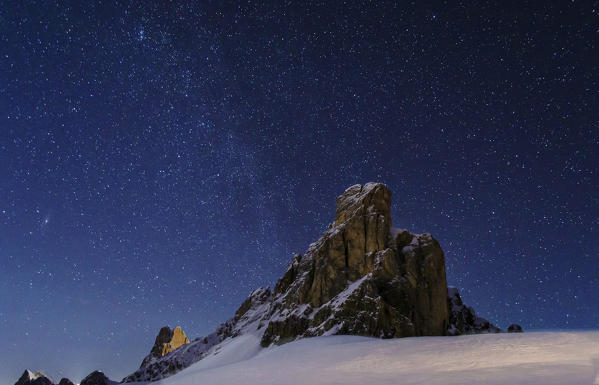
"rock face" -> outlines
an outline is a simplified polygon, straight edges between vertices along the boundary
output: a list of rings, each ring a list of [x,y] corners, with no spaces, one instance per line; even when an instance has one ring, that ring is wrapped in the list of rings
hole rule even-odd
[[[163,328],[160,332],[150,356],[146,357],[140,369],[123,380],[124,382],[157,380],[185,367],[218,349],[218,343],[227,338],[233,338],[241,334],[252,333],[258,337],[262,346],[285,343],[301,337],[338,334],[349,334],[387,338],[428,335],[446,335],[448,326],[447,287],[445,273],[444,255],[438,242],[429,234],[413,234],[401,229],[393,229],[390,213],[391,193],[382,183],[369,183],[350,187],[338,198],[335,219],[319,240],[311,245],[304,255],[295,255],[284,275],[280,278],[272,292],[268,287],[253,291],[240,307],[233,318],[221,325],[215,333],[195,341],[163,357],[159,357],[157,348],[173,337]]]
[[[161,355],[163,356],[171,352],[185,344],[191,343],[179,325],[173,330],[173,334],[171,340],[163,345],[162,351]]]
[[[384,185],[373,183],[351,186],[337,200],[335,222],[316,243],[312,244],[304,256],[297,255],[275,287],[272,310],[274,317],[268,322],[261,344],[266,347],[272,343],[283,343],[301,336],[314,336],[326,334],[350,334],[388,338],[425,335],[445,335],[448,319],[446,300],[447,288],[445,273],[444,255],[437,241],[428,234],[412,234],[404,230],[393,229],[390,214],[391,193]]]
[[[62,378],[59,383],[58,385],[75,385],[74,383],[67,378]]]
[[[523,331],[522,327],[520,325],[516,324],[512,324],[508,326],[507,332],[510,333],[522,333]]]
[[[144,358],[144,362],[152,357],[160,357],[164,355],[163,350],[164,346],[170,342],[173,336],[173,331],[167,326],[165,326],[160,329],[158,334],[155,340],[155,342],[148,356]],[[142,361],[142,367],[144,364]]]
[[[53,385],[54,381],[40,371],[35,372],[35,373],[29,370],[25,370],[21,377],[17,381],[14,385]]]
[[[146,356],[142,362],[141,367],[146,367],[152,360],[163,356],[177,349],[183,345],[191,343],[179,325],[173,331],[167,326],[163,326],[160,330],[155,340],[155,342],[148,356]]]
[[[444,255],[439,243],[429,234],[413,234],[405,230],[393,228],[390,215],[391,193],[382,183],[369,183],[350,187],[337,200],[335,220],[317,242],[313,243],[303,255],[298,254],[293,257],[286,271],[276,284],[273,291],[268,288],[261,288],[252,292],[239,308],[232,319],[222,324],[214,333],[184,345],[166,355],[164,345],[173,343],[174,335],[168,328],[161,329],[151,353],[136,372],[124,378],[122,382],[151,381],[163,378],[209,355],[218,353],[222,341],[242,335],[250,335],[264,347],[274,344],[281,344],[300,338],[324,335],[347,334],[385,338],[416,336],[434,336],[501,331],[486,320],[476,316],[473,309],[465,306],[456,290],[447,288]]]
[[[448,298],[447,298],[449,314],[449,322],[448,335],[474,334],[483,333],[496,333],[501,332],[501,330],[482,317],[478,317],[472,307],[468,307],[463,304],[461,297],[456,288],[448,288]]]
[[[189,365],[188,361],[179,362],[171,353],[175,352],[180,348],[191,343],[179,325],[172,331],[169,326],[165,326],[160,329],[149,355],[144,358],[140,367],[137,371],[123,379],[123,382],[142,381],[172,373]],[[195,352],[195,348],[190,351]]]

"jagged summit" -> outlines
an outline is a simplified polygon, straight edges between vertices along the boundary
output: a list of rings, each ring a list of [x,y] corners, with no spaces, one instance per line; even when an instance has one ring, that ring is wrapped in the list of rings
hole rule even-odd
[[[127,382],[136,381],[147,377],[148,373],[163,373],[170,373],[183,368],[189,364],[184,365],[169,357],[174,353],[176,353],[178,349],[190,344],[190,341],[179,325],[173,329],[168,326],[163,326],[160,330],[155,340],[155,342],[150,352],[143,360],[138,370],[132,374],[123,379],[123,382]]]
[[[147,366],[149,362],[156,358],[162,357],[163,356],[190,342],[180,326],[175,327],[172,331],[169,326],[163,326],[160,330],[155,340],[155,342],[148,356],[146,356],[142,362],[141,367]]]
[[[233,318],[223,324],[213,333],[203,338],[199,338],[163,357],[155,357],[122,381],[152,381],[165,377],[210,355],[218,354],[219,350],[233,338],[244,338],[244,343],[254,343],[264,347],[274,344],[282,344],[300,338],[324,335],[347,334],[385,338],[416,336],[436,336],[501,331],[486,320],[476,315],[473,309],[464,305],[456,289],[447,287],[443,252],[438,242],[428,233],[414,234],[404,229],[393,228],[390,212],[391,192],[381,182],[350,186],[338,198],[334,221],[318,240],[310,245],[305,253],[294,255],[285,272],[272,291],[268,287],[254,290],[238,309]]]
[[[54,385],[55,383],[50,377],[39,371],[35,372],[35,373],[29,370],[26,370],[14,385]],[[82,380],[80,385],[116,385],[117,382],[112,381],[100,371],[94,371],[87,376]],[[67,378],[62,378],[58,384],[59,385],[75,385],[72,381]]]
[[[23,373],[22,375],[17,381],[14,385],[51,385],[55,382],[52,379],[40,371],[34,372],[27,369]]]
[[[185,344],[189,344],[190,342],[180,326],[177,326],[172,332],[172,337],[170,341],[164,344],[161,355],[163,356],[173,351],[181,346]]]
[[[167,326],[161,328],[150,351],[137,371],[124,378],[122,382],[155,381],[168,376],[210,355],[217,355],[227,344],[243,342],[243,352],[255,352],[262,347],[289,342],[300,338],[325,335],[346,334],[384,338],[416,336],[438,336],[501,331],[486,320],[476,315],[473,309],[464,305],[456,289],[447,287],[444,254],[438,242],[428,233],[414,234],[404,229],[393,228],[390,212],[391,192],[381,182],[350,186],[337,199],[334,221],[317,241],[309,245],[306,253],[294,255],[285,272],[272,291],[267,287],[254,290],[242,304],[231,319],[223,323],[210,335],[190,341],[179,326],[172,330]],[[80,385],[105,385],[113,383],[100,372],[94,372],[84,379]],[[34,374],[27,371],[16,385],[29,385]],[[521,331],[518,325],[512,325],[510,331]],[[50,381],[34,385],[52,385]]]
[[[390,231],[392,222],[390,215],[391,193],[382,183],[368,183],[349,187],[337,200],[336,221],[317,242],[312,244],[303,256],[296,256],[285,274],[276,285],[273,312],[262,339],[262,345],[267,346],[271,343],[281,343],[300,337],[328,334],[351,334],[389,338],[419,335],[444,335],[447,327],[446,285],[443,253],[438,243],[428,234],[413,234],[399,230]]]
[[[357,184],[347,188],[343,194],[337,197],[335,221],[335,227],[346,221],[349,216],[363,215],[367,212],[383,216],[383,219],[387,222],[389,227],[391,226],[390,206],[391,202],[391,193],[384,184],[370,182],[362,185]]]
[[[446,335],[449,322],[444,256],[439,244],[430,234],[413,234],[403,229],[393,229],[390,212],[391,192],[381,182],[350,186],[337,199],[335,220],[318,240],[310,245],[306,252],[293,257],[285,273],[277,282],[273,291],[268,288],[260,288],[251,293],[231,319],[220,326],[216,332],[182,347],[163,357],[155,357],[123,381],[144,381],[160,379],[209,355],[217,352],[222,341],[242,335],[252,336],[262,347],[288,342],[298,338],[334,334],[349,334],[387,338],[426,335]]]
[[[16,385],[53,385],[56,383],[51,378],[39,371],[34,373],[30,370],[26,370],[15,384]],[[81,385],[116,385],[117,382],[112,381],[100,371],[94,371],[87,376],[81,381]],[[75,385],[72,381],[67,378],[62,378],[58,384],[59,385]]]
[[[116,385],[117,383],[113,381],[112,381],[102,372],[97,370],[91,373],[82,380],[80,385]]]

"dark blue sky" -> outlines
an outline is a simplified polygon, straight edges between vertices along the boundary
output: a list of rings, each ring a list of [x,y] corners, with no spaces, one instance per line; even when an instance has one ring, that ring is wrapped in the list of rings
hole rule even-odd
[[[181,325],[191,339],[207,333],[229,317],[253,288],[274,284],[295,252],[304,252],[334,218],[335,198],[350,184],[382,181],[393,191],[393,225],[417,232],[431,232],[445,249],[448,283],[461,289],[465,301],[502,328],[515,321],[526,329],[599,328],[599,67],[599,4],[591,1],[447,2],[326,2],[262,3],[102,1],[0,1],[0,339],[3,343],[0,364],[0,383],[13,383],[25,368],[41,369],[57,379],[66,375],[76,382],[95,368],[118,380],[138,367],[162,325]]]

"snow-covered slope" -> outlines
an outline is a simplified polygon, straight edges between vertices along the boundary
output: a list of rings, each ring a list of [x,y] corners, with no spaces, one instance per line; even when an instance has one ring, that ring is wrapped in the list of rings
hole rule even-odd
[[[252,335],[226,340],[217,354],[213,354],[172,376],[154,383],[164,385],[226,385],[359,384],[379,385],[383,384],[506,385],[580,385],[599,384],[599,332],[536,332],[538,333],[468,335],[456,337],[418,337],[386,340],[354,336],[332,336],[308,338],[283,345],[260,350],[258,337],[252,340]]]

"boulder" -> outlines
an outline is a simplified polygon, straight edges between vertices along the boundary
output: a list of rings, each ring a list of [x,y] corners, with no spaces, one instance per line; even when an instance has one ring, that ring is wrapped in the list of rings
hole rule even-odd
[[[510,333],[522,333],[523,331],[522,327],[520,325],[516,324],[512,324],[508,326],[507,332]]]

